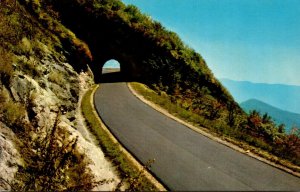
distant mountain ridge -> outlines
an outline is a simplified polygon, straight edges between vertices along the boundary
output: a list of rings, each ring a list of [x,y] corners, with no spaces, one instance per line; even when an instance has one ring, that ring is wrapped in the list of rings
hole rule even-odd
[[[285,111],[270,105],[261,101],[254,99],[250,99],[240,104],[243,109],[247,112],[252,111],[250,110],[255,110],[259,111],[262,115],[266,113],[268,113],[273,119],[278,124],[282,124],[282,123],[286,125],[286,132],[289,132],[293,126],[300,127],[300,114],[289,112],[290,111]]]
[[[236,81],[228,79],[219,79],[222,83],[230,92],[239,104],[240,103],[246,101],[250,99],[256,99],[278,108],[288,111],[294,112],[300,114],[300,86],[277,84],[255,83],[245,81]]]

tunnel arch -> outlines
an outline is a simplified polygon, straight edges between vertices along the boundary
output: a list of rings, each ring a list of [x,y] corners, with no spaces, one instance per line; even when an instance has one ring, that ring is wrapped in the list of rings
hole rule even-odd
[[[98,82],[101,78],[102,73],[99,71],[107,61],[113,58],[119,61],[122,73],[127,80],[138,81],[154,87],[158,87],[169,95],[175,95],[179,93],[183,97],[200,98],[204,95],[212,96],[210,102],[217,100],[225,105],[232,106],[241,112],[241,110],[230,94],[213,75],[203,58],[191,48],[184,44],[176,34],[165,29],[161,24],[142,14],[137,9],[132,6],[127,6],[118,0],[107,1],[85,0],[51,0],[51,2],[60,14],[60,18],[63,24],[69,28],[82,40],[87,44],[93,56],[93,61],[82,62],[82,69],[87,62],[94,75],[95,81]]]
[[[101,69],[101,73],[100,82],[102,83],[119,82],[123,82],[127,81],[124,77],[124,75],[123,75],[120,62],[114,59],[109,59],[111,60],[106,61],[102,67]]]
[[[192,76],[196,83],[200,80],[197,65],[201,65],[206,68],[206,65],[199,54],[193,53],[193,51],[184,46],[180,39],[173,33],[168,31],[160,24],[140,15],[141,13],[131,7],[125,8],[120,1],[104,1],[101,9],[95,8],[93,1],[86,1],[72,0],[60,1],[56,0],[52,1],[61,14],[61,18],[64,24],[70,28],[81,39],[86,42],[93,56],[93,60],[89,65],[94,74],[96,82],[100,79],[99,68],[103,68],[104,63],[112,58],[120,62],[123,74],[129,79],[150,84],[161,83],[173,90],[176,84],[185,80],[178,79],[178,75],[182,70],[187,74]],[[148,26],[144,25],[140,25],[138,20],[133,19],[128,21],[125,17],[131,18],[130,13],[145,20]],[[186,48],[193,58],[184,59],[185,56],[181,58],[179,51],[185,51]],[[105,8],[109,8],[110,4],[114,6],[118,4],[113,10],[106,12]],[[185,62],[194,60],[196,62],[195,66],[190,66]],[[120,14],[119,9],[124,9],[125,18]],[[146,32],[148,27],[150,27],[149,32],[152,31],[151,33]],[[175,72],[177,72],[177,77],[175,77]]]
[[[127,81],[140,81],[144,75],[143,71],[138,64],[140,60],[137,60],[137,59],[134,54],[129,53],[128,54],[126,50],[119,51],[121,52],[115,50],[110,47],[115,46],[116,46],[114,41],[113,40],[111,41],[109,46],[105,46],[109,44],[107,41],[107,44],[102,41],[103,47],[98,45],[98,44],[97,40],[93,40],[95,41],[89,43],[89,45],[90,49],[94,56],[94,58],[91,64],[89,65],[94,75],[95,81],[97,82],[101,81],[102,71],[102,69],[108,61],[117,61],[120,65],[120,69],[123,76]]]

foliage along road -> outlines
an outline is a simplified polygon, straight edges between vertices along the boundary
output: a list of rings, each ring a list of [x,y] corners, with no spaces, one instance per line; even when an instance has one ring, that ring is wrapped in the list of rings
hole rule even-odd
[[[111,131],[126,148],[140,161],[145,164],[149,160],[156,159],[151,168],[152,173],[158,177],[170,190],[182,191],[187,190],[212,190],[216,191],[223,190],[273,190],[300,190],[300,178],[296,177],[257,160],[233,150],[206,137],[163,115],[137,99],[129,90],[126,83],[116,83],[103,83],[95,94],[95,102],[96,108],[101,118]]]

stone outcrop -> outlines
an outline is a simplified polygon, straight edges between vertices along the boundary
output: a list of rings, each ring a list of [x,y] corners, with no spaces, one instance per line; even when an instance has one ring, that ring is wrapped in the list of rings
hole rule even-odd
[[[104,154],[94,141],[89,134],[79,108],[81,95],[94,83],[92,77],[87,73],[82,72],[78,74],[64,56],[64,54],[51,51],[48,47],[40,42],[37,42],[40,56],[32,55],[27,56],[23,55],[14,55],[14,74],[10,82],[9,86],[5,86],[0,83],[0,89],[5,98],[6,102],[19,103],[26,109],[23,121],[29,122],[34,127],[34,131],[27,133],[29,139],[34,140],[38,137],[45,136],[54,125],[59,113],[60,115],[58,127],[63,130],[72,138],[78,138],[77,146],[79,151],[85,155],[89,162],[88,166],[96,182],[107,178],[112,181],[106,184],[98,186],[94,189],[113,190],[119,181],[112,165],[108,160],[104,158]],[[18,169],[23,166],[23,158],[17,143],[21,143],[23,138],[19,138],[13,133],[14,125],[9,123],[1,122],[0,118],[0,190],[11,190],[11,185],[14,181]]]
[[[9,185],[14,179],[15,174],[18,170],[18,166],[17,165],[22,163],[21,161],[21,157],[14,143],[15,139],[15,135],[7,126],[0,122],[0,175],[2,179],[0,179],[0,190],[10,189],[10,185]]]

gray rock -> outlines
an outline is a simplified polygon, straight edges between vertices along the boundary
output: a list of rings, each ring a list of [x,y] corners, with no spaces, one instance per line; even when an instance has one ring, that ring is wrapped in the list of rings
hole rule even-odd
[[[17,165],[21,164],[21,159],[20,155],[17,150],[14,143],[15,138],[16,138],[13,132],[6,126],[2,123],[0,121],[0,190],[11,190],[9,183],[13,182],[14,176],[18,169]]]

